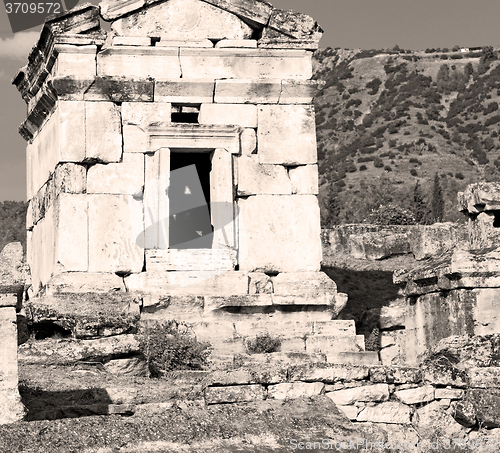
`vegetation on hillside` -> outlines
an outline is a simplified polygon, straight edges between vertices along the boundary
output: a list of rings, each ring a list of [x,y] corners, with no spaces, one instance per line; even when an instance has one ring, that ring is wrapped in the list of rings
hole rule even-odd
[[[412,224],[462,220],[456,208],[456,194],[469,184],[481,180],[496,180],[500,175],[500,138],[497,130],[500,120],[500,64],[497,51],[487,46],[481,52],[465,53],[443,49],[428,49],[424,52],[410,52],[396,48],[389,51],[359,51],[326,48],[315,53],[315,78],[326,83],[315,99],[320,183],[320,202],[323,226],[362,222]]]
[[[28,204],[25,202],[5,201],[0,203],[0,252],[9,242],[21,242],[25,251],[26,249],[26,213]]]

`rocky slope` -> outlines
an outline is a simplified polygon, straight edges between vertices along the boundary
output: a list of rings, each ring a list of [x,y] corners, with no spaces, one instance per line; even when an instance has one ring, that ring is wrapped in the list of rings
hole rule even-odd
[[[456,193],[472,182],[496,180],[500,173],[500,139],[498,134],[500,86],[500,63],[497,51],[489,47],[474,53],[450,52],[424,52],[326,49],[315,52],[314,78],[325,81],[325,86],[315,99],[321,198],[323,225],[364,222],[369,216],[374,221],[372,210],[384,205],[389,211],[380,213],[382,217],[394,217],[386,223],[432,222],[435,218],[430,215],[435,174],[437,174],[444,204],[443,221],[455,221],[461,219],[456,210]],[[418,200],[414,201],[415,186],[418,182]],[[418,210],[424,211],[424,221]]]

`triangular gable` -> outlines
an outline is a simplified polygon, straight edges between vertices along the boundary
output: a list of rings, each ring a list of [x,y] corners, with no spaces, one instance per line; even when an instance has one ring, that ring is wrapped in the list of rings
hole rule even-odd
[[[166,2],[160,2],[149,6],[136,13],[130,14],[125,17],[117,19],[112,22],[111,28],[119,36],[136,36],[159,37],[163,40],[199,40],[210,39],[214,40],[229,39],[250,39],[255,31],[237,16],[231,13],[200,0],[170,0]]]

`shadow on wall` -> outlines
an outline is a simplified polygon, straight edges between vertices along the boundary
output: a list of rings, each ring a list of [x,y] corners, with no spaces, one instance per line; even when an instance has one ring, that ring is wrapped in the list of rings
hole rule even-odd
[[[120,406],[115,405],[105,389],[93,388],[95,389],[79,389],[64,391],[47,391],[36,388],[25,386],[21,384],[19,388],[22,400],[22,402],[28,411],[27,421],[42,420],[53,420],[98,415],[107,415],[118,412],[122,415],[132,415],[133,411],[125,404]],[[117,411],[118,406],[121,410]]]
[[[382,307],[387,306],[394,302],[401,297],[398,293],[399,287],[393,283],[393,272],[376,270],[358,271],[333,267],[323,267],[322,269],[328,276],[334,280],[338,287],[338,291],[348,294],[348,302],[340,314],[340,318],[351,315],[355,320],[358,334],[368,334],[373,328],[378,327]]]

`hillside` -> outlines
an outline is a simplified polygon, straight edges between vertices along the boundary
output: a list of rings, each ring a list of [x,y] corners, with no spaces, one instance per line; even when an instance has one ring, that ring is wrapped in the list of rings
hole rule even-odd
[[[0,203],[0,252],[9,243],[18,241],[22,243],[24,250],[26,250],[26,213],[28,204],[25,202],[5,201]]]
[[[424,52],[326,49],[318,50],[315,54],[313,78],[325,81],[324,87],[315,99],[320,180],[320,200],[323,226],[371,221],[377,223],[431,223],[436,220],[452,221],[463,220],[456,208],[456,193],[477,180],[497,180],[500,174],[499,102],[500,98],[500,64],[497,51],[489,47],[474,53],[428,50]],[[439,202],[439,190],[442,194],[443,210]]]

